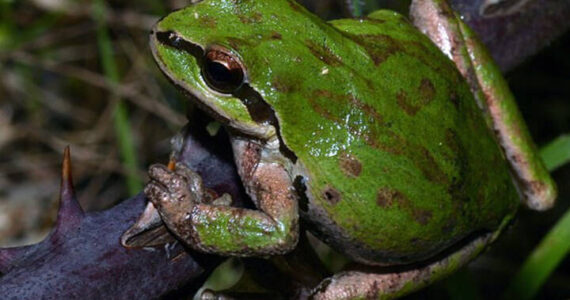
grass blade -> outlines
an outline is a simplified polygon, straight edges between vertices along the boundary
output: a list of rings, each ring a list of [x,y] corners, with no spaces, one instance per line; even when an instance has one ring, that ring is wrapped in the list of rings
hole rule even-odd
[[[522,267],[512,280],[510,285],[503,298],[506,299],[533,299],[543,284],[566,255],[570,248],[570,210],[568,210],[541,242],[527,258]]]
[[[522,267],[512,280],[507,290],[504,295],[503,299],[530,299],[534,298],[544,283],[567,254],[570,249],[570,210],[568,210],[558,222],[553,227],[540,243],[527,258]],[[570,161],[570,136],[564,135],[551,142],[542,149],[540,153],[548,169],[551,171],[561,166]]]
[[[562,135],[551,142],[545,146],[541,149],[540,154],[547,168],[552,171],[565,164],[570,162],[570,135]]]
[[[133,137],[134,135],[129,125],[129,119],[127,110],[125,105],[120,99],[116,99],[116,105],[113,116],[115,129],[122,161],[128,172],[127,179],[127,187],[129,195],[134,195],[142,190],[142,182],[136,174],[138,165]],[[119,75],[113,53],[113,49],[111,40],[109,36],[105,20],[106,10],[104,0],[96,0],[94,3],[94,17],[98,25],[97,32],[97,40],[101,57],[103,70],[107,79],[114,83],[119,83]]]

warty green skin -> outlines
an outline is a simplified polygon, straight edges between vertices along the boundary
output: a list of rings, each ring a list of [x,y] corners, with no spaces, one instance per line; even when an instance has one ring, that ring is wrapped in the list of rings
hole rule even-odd
[[[378,265],[403,264],[425,260],[470,235],[498,230],[513,217],[520,201],[501,150],[490,133],[467,85],[450,60],[403,17],[393,12],[379,11],[362,20],[338,20],[327,23],[312,15],[293,1],[256,1],[206,0],[173,13],[161,20],[155,28],[155,32],[172,32],[185,41],[204,49],[216,45],[223,46],[239,57],[246,70],[246,82],[270,106],[278,121],[278,129],[266,122],[257,123],[240,98],[211,91],[202,77],[198,60],[188,52],[154,41],[155,54],[162,69],[172,80],[195,97],[234,134],[262,141],[275,141],[278,130],[282,141],[295,156],[284,155],[275,161],[287,165],[292,182],[296,179],[301,217],[318,237],[356,261]],[[249,247],[240,243],[232,243],[232,232],[239,229],[211,224],[215,231],[203,230],[204,241],[224,240],[224,247]],[[222,219],[224,224],[242,224]],[[256,241],[260,234],[252,233]]]

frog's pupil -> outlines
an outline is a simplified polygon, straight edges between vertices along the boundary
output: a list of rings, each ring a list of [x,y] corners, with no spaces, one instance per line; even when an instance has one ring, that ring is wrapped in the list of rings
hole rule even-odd
[[[209,60],[208,58],[204,66],[204,73],[206,81],[210,87],[219,92],[226,93],[231,93],[238,89],[241,85],[244,77],[243,72],[240,68],[229,68],[224,62]]]
[[[232,78],[232,74],[225,66],[220,63],[216,62],[209,62],[207,68],[212,81],[222,83],[226,82],[230,82]]]

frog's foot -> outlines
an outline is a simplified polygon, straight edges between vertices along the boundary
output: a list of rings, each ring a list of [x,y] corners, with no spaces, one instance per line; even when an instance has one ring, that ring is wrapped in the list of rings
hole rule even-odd
[[[204,202],[206,198],[205,195],[201,177],[196,173],[181,163],[177,163],[174,171],[163,165],[158,164],[152,165],[149,169],[150,182],[144,187],[144,192],[148,199],[157,209],[164,220],[171,220],[177,222],[187,217],[196,204]]]
[[[163,165],[152,165],[149,170],[150,181],[145,187],[144,191],[148,199],[157,209],[162,220],[168,228],[181,242],[198,251],[224,255],[245,256],[283,254],[289,251],[296,245],[298,233],[298,215],[295,194],[289,187],[291,183],[288,175],[280,164],[260,164],[252,176],[252,183],[260,188],[254,196],[258,203],[260,210],[254,210],[230,207],[231,197],[227,195],[220,196],[211,195],[203,188],[201,176],[179,162],[174,171]]]
[[[312,292],[312,299],[324,300],[355,299],[389,299],[401,297],[428,285],[454,272],[472,260],[484,250],[486,246],[496,238],[497,233],[488,233],[473,240],[458,250],[439,260],[413,269],[386,273],[378,273],[358,271],[348,271],[337,274],[322,281]]]
[[[193,203],[201,201],[202,197],[202,182],[200,176],[181,163],[177,165],[177,172],[171,171],[166,167],[161,165],[154,165],[150,167],[149,175],[151,180],[145,187],[144,191],[149,201],[144,211],[135,223],[121,236],[120,240],[122,245],[128,248],[146,247],[163,245],[175,240],[161,219],[162,214],[167,215],[170,220],[178,219],[191,209]]]

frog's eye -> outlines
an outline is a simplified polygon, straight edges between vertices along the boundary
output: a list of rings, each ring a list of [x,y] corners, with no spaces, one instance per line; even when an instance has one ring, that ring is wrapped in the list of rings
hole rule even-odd
[[[221,93],[225,93],[229,94],[234,92],[243,84],[245,76],[244,73],[244,69],[238,58],[227,50],[218,48],[212,48],[207,50],[202,67],[202,75],[209,87]]]

